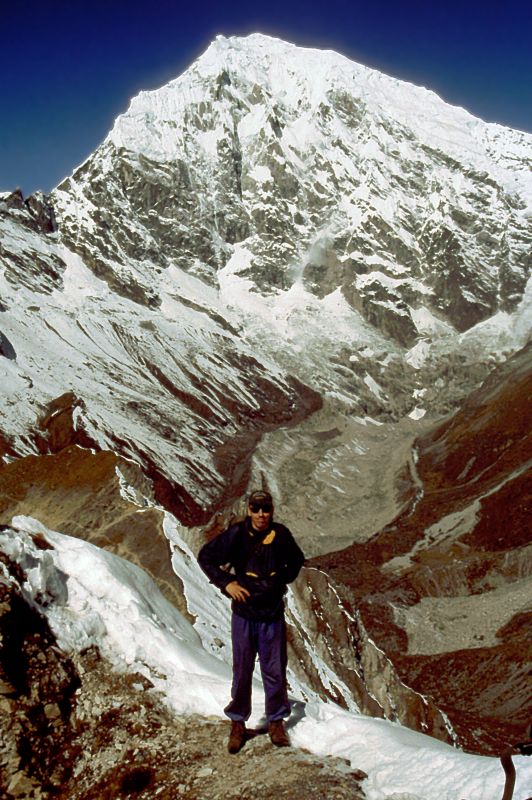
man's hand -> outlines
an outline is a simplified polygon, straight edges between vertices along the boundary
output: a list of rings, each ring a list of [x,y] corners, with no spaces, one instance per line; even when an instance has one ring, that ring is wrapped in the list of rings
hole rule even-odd
[[[235,580],[226,585],[225,590],[229,594],[231,598],[239,602],[246,602],[246,599],[250,596],[250,592],[239,584],[238,581]]]

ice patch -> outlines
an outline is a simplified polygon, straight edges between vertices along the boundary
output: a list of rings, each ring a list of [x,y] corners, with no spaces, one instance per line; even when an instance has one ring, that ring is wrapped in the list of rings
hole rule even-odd
[[[423,340],[418,341],[416,345],[408,351],[405,357],[406,362],[415,369],[421,369],[426,362],[430,354],[431,346],[427,340],[421,339]]]
[[[378,383],[373,379],[371,375],[366,374],[364,378],[364,382],[370,390],[380,401],[384,401],[384,397],[382,389]]]

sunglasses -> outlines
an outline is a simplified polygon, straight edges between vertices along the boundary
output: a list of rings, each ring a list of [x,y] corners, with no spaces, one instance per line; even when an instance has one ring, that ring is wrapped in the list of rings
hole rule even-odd
[[[257,514],[261,510],[266,513],[271,513],[273,508],[271,503],[267,502],[263,502],[261,503],[257,502],[253,502],[249,504],[250,511]]]

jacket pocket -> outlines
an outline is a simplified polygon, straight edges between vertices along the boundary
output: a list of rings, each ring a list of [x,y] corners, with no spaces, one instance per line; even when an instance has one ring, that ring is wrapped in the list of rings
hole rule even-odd
[[[257,577],[253,575],[247,574],[240,581],[250,593],[250,601],[254,607],[267,608],[276,606],[282,598],[286,590],[286,586],[281,582],[276,574],[271,575],[267,577]]]

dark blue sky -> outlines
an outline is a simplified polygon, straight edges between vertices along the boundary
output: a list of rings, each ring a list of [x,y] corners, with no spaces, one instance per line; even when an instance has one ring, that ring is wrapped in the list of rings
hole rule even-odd
[[[21,187],[26,194],[40,188],[48,192],[94,150],[107,134],[116,116],[126,110],[130,98],[142,89],[154,89],[178,75],[205,49],[216,34],[243,35],[256,31],[277,36],[300,45],[333,49],[357,61],[394,76],[433,89],[449,103],[461,105],[479,117],[532,132],[532,1],[512,0],[330,0],[314,4],[311,0],[240,1],[118,0],[4,0],[0,16],[0,191]]]

